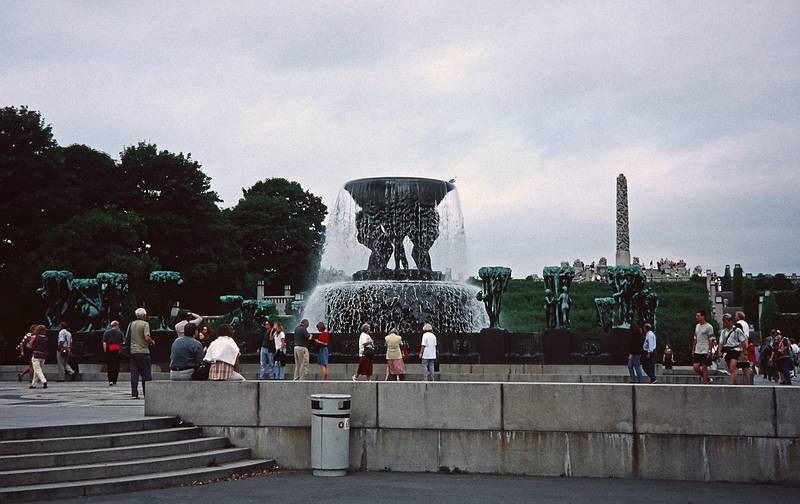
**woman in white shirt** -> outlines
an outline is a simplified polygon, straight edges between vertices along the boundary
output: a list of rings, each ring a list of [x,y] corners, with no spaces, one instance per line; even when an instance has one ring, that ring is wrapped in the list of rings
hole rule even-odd
[[[240,352],[238,347],[232,337],[234,333],[233,329],[229,324],[224,324],[218,327],[218,337],[209,346],[204,360],[212,362],[208,379],[218,381],[230,380],[233,381],[244,381],[245,379],[239,372],[239,362]]]
[[[353,381],[357,381],[359,376],[365,376],[369,382],[371,381],[373,370],[374,346],[374,342],[369,334],[371,329],[369,324],[364,324],[361,329],[361,333],[359,337],[358,347],[359,353],[359,366],[357,372],[352,378]]]
[[[284,334],[282,323],[278,321],[273,323],[274,331],[274,340],[276,352],[274,362],[272,379],[283,380],[285,376],[286,350],[285,333]]]

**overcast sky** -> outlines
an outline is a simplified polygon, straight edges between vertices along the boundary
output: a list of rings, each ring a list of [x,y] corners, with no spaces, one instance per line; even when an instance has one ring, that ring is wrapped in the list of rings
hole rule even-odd
[[[189,152],[200,162],[227,207],[235,204],[244,188],[267,176],[297,180],[332,208],[340,187],[349,179],[387,174],[457,179],[464,215],[471,270],[483,265],[508,265],[519,278],[562,260],[614,258],[615,177],[625,172],[630,192],[631,253],[647,261],[665,256],[716,270],[739,261],[750,272],[800,272],[800,1],[585,2],[411,1],[152,2],[2,1],[0,26],[0,105],[26,105],[42,113],[60,144],[84,143],[117,157],[124,146],[145,140],[172,151]]]

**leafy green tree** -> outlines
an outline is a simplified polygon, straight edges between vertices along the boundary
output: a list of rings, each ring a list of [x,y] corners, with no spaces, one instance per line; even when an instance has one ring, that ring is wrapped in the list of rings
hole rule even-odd
[[[181,298],[196,309],[210,309],[220,292],[242,287],[240,279],[244,271],[241,255],[231,230],[217,205],[220,199],[210,186],[211,179],[201,170],[201,165],[188,154],[175,154],[165,150],[159,151],[154,144],[140,143],[123,150],[120,159],[120,183],[115,198],[122,209],[135,212],[141,216],[146,230],[137,248],[142,250],[164,269],[181,272],[186,280]]]
[[[115,208],[117,204],[114,194],[118,191],[120,180],[120,171],[115,162],[108,154],[95,150],[88,146],[75,144],[61,149],[61,154],[63,161],[64,183],[64,195],[72,206],[70,215],[77,215],[93,208]]]
[[[290,284],[296,292],[315,283],[324,242],[324,219],[328,210],[320,198],[303,189],[299,183],[280,178],[273,178],[258,182],[248,189],[243,189],[243,196],[235,207],[227,213],[237,232],[238,241],[248,268],[248,280],[253,286],[258,279],[264,279],[269,289],[282,289],[283,285]]]
[[[112,271],[127,273],[131,279],[146,278],[151,270],[160,269],[157,261],[144,253],[140,246],[141,237],[146,231],[141,218],[136,213],[93,208],[56,227],[43,237],[39,251],[42,256],[35,270],[56,269],[65,269],[73,272],[75,276],[94,276],[97,272]]]
[[[31,254],[37,250],[40,238],[55,224],[68,218],[67,205],[63,193],[63,162],[59,148],[52,134],[51,126],[46,124],[39,113],[24,107],[0,107],[0,186],[3,190],[3,195],[0,199],[0,307],[0,337],[5,347],[16,344],[17,333],[27,325],[41,317],[40,300],[34,291],[39,281],[39,274],[30,272]],[[4,331],[11,331],[11,337],[5,338]]]
[[[773,281],[772,290],[792,290],[794,287],[790,280],[786,276],[786,275],[782,273],[778,273],[773,276]]]
[[[35,248],[38,236],[57,222],[63,219],[65,203],[61,190],[63,186],[62,161],[57,143],[52,135],[51,126],[45,124],[39,113],[25,108],[5,107],[0,110],[0,185],[3,189],[3,197],[0,201],[0,282],[18,281],[22,279],[27,254]]]

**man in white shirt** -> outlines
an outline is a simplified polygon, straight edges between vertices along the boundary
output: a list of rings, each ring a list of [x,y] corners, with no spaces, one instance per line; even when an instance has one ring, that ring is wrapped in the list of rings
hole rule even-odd
[[[712,354],[711,340],[714,336],[714,331],[712,326],[706,320],[706,313],[702,310],[698,310],[696,314],[696,322],[695,333],[692,344],[693,360],[693,366],[694,372],[700,376],[703,384],[709,384],[708,366],[711,362]]]
[[[65,375],[68,374],[70,378],[74,378],[75,372],[69,364],[69,359],[72,347],[72,334],[68,329],[69,325],[65,322],[61,322],[57,340],[57,353],[58,381],[62,383],[65,379]]]
[[[746,321],[744,312],[738,310],[735,314],[735,325],[739,327],[742,331],[745,337],[748,338],[750,337],[750,326]]]
[[[423,335],[421,345],[420,356],[423,368],[424,378],[425,381],[433,381],[434,377],[436,353],[436,337],[432,332],[432,327],[430,324],[426,323],[423,327],[424,334]]]
[[[652,329],[652,325],[649,323],[644,324],[645,337],[643,347],[643,367],[645,372],[648,376],[651,384],[657,383],[655,372],[656,358],[656,336]]]

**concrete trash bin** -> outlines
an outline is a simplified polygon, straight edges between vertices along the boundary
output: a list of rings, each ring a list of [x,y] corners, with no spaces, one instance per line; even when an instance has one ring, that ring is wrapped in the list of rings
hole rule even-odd
[[[349,465],[349,446],[351,395],[345,394],[310,394],[311,404],[311,465],[314,476],[346,476]]]

